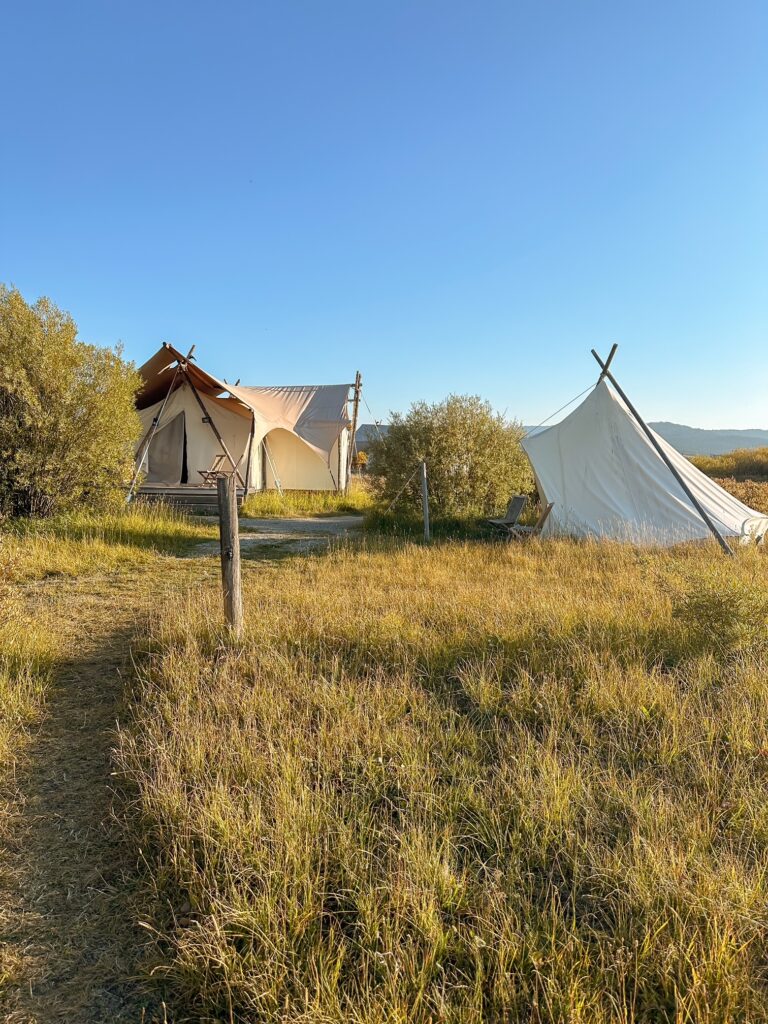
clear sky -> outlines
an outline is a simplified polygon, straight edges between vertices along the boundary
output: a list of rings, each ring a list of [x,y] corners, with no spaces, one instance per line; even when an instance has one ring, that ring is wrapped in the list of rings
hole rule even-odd
[[[439,399],[451,392],[476,392],[528,423],[537,423],[596,377],[589,350],[620,342],[615,373],[646,417],[703,426],[768,427],[768,3],[676,2],[333,0],[222,2],[115,0],[65,3],[19,0],[3,5],[0,152],[0,281],[17,285],[29,300],[44,293],[73,314],[85,340],[111,345],[122,339],[127,355],[140,363],[166,339],[182,348],[196,342],[199,362],[215,373],[251,384],[341,381],[363,370],[367,399],[378,419],[416,399]]]

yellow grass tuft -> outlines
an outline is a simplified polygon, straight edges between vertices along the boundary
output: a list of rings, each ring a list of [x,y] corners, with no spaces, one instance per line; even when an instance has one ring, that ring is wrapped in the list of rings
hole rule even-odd
[[[747,480],[768,482],[768,447],[753,449],[738,449],[720,456],[695,456],[690,459],[698,468],[713,478],[734,478],[739,481]]]
[[[282,496],[277,490],[265,491],[251,495],[245,499],[240,514],[244,517],[262,518],[281,517],[324,516],[355,513],[360,515],[372,508],[374,502],[370,488],[364,480],[352,480],[347,494],[325,491],[285,491]]]

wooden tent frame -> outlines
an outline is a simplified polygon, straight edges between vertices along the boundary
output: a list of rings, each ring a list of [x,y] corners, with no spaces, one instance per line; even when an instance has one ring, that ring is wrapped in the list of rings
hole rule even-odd
[[[695,496],[681,475],[659,443],[653,433],[644,421],[610,371],[610,366],[618,348],[618,344],[614,343],[607,358],[604,362],[593,348],[591,353],[601,368],[601,372],[598,383],[605,378],[609,380],[657,453],[671,473],[723,550],[725,554],[732,557],[734,553],[724,537],[717,528],[714,522]]]
[[[175,362],[175,369],[159,410],[142,440],[137,451],[137,466],[127,496],[127,502],[131,501],[152,441],[160,426],[168,400],[176,388],[179,375],[183,375],[202,413],[202,421],[208,424],[232,469],[232,473],[247,494],[250,489],[252,472],[251,459],[255,434],[256,415],[246,404],[251,422],[246,458],[245,479],[240,469],[240,460],[236,461],[229,450],[214,420],[213,416],[206,407],[190,372],[190,364],[193,360],[194,344],[185,356],[167,342],[163,344],[173,358],[167,365],[169,371]],[[353,415],[351,425],[352,436],[346,460],[346,476],[344,491],[348,490],[358,420],[362,383],[362,375],[357,370],[354,383],[347,386],[353,390]],[[273,473],[278,491],[282,494],[282,487],[275,464],[264,439],[261,444]],[[194,368],[204,381],[208,379],[218,385],[222,383],[201,369]],[[330,474],[337,494],[342,490],[339,479],[334,480],[332,470]],[[339,476],[342,468],[341,447],[339,443],[338,458]],[[232,398],[237,402],[238,398],[230,393]],[[227,388],[225,380],[222,387]]]

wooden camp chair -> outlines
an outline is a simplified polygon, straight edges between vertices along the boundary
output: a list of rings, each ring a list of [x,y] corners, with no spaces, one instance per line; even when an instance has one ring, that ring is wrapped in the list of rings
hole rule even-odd
[[[552,502],[546,505],[534,526],[517,525],[511,528],[509,532],[510,539],[522,540],[536,537],[540,535],[554,505]]]
[[[504,517],[500,518],[494,518],[485,520],[492,526],[508,534],[515,528],[527,502],[527,495],[515,495],[510,501]]]
[[[227,458],[223,453],[214,458],[210,468],[206,470],[198,470],[199,475],[201,475],[206,486],[216,486],[216,481],[219,477],[232,475],[233,471],[230,465],[228,469],[222,469],[223,464]]]

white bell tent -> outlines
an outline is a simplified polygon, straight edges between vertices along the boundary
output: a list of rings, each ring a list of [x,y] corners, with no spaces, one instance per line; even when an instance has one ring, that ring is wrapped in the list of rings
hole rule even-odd
[[[542,533],[617,539],[643,545],[668,545],[715,536],[728,552],[727,537],[746,542],[761,540],[768,531],[768,518],[739,501],[698,469],[643,422],[607,368],[613,351],[595,388],[583,402],[560,423],[524,438],[523,446],[531,462],[542,502],[554,504]]]
[[[235,474],[237,486],[247,493],[264,489],[345,490],[349,476],[351,428],[356,417],[360,391],[359,373],[355,384],[266,387],[246,387],[216,379],[167,343],[138,370],[145,383],[136,400],[144,431],[137,453],[137,466],[143,474],[142,490],[149,493],[167,493],[210,486],[215,470]],[[351,420],[349,413],[351,389],[354,412]]]

